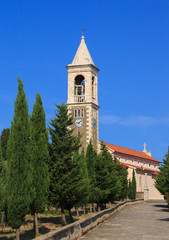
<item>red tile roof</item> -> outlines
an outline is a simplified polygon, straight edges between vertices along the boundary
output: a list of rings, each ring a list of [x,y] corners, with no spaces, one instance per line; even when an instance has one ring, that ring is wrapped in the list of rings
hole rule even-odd
[[[159,162],[159,163],[161,162],[157,160],[148,155],[143,152],[138,151],[131,149],[123,147],[118,146],[113,144],[108,144],[110,143],[103,142],[106,146],[112,150],[117,153],[121,153],[127,155],[129,155],[145,159],[152,160],[152,161]]]
[[[147,168],[141,168],[141,167],[130,164],[125,163],[121,162],[120,163],[120,164],[126,166],[127,167],[131,167],[142,170],[149,171],[153,174],[156,175],[158,175],[158,172]]]

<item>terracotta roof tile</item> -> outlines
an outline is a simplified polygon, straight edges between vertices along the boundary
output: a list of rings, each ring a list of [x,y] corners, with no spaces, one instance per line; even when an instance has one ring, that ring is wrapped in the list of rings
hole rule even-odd
[[[155,161],[160,163],[160,161],[159,161],[144,153],[145,152],[138,151],[131,149],[123,147],[118,146],[113,144],[108,144],[110,143],[103,142],[107,147],[114,151],[118,153],[123,153],[121,154],[129,155],[141,158],[150,160]]]
[[[120,164],[125,166],[127,167],[131,167],[142,170],[144,169],[142,168],[141,167],[130,164],[125,163],[121,162],[120,163]],[[145,171],[150,171],[152,174],[157,175],[158,175],[158,172],[147,168],[144,168]]]

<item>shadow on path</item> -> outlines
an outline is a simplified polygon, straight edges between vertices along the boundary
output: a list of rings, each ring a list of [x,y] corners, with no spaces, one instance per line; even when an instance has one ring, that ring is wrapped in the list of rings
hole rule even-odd
[[[164,218],[166,219],[157,219],[160,221],[169,221],[169,218]]]

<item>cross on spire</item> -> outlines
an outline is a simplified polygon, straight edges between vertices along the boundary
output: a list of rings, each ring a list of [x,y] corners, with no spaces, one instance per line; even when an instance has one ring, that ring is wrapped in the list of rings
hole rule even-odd
[[[146,146],[147,146],[145,142],[143,146],[145,151],[146,151]]]
[[[80,29],[82,30],[82,36],[84,36],[84,28]]]

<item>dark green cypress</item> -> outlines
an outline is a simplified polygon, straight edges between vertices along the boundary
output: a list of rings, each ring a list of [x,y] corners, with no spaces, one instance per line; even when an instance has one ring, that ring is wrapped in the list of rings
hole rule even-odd
[[[119,182],[120,180],[120,185],[118,189],[118,195],[117,193],[118,199],[120,199],[125,200],[123,199],[127,198],[128,194],[128,178],[127,180],[128,173],[126,168],[122,165],[120,163],[115,156],[113,163],[114,166],[116,170],[116,177],[117,175],[116,180],[117,178]]]
[[[132,179],[132,184],[131,182],[132,190],[132,195],[131,193],[132,199],[136,199],[136,180],[135,175],[135,171],[133,168]]]
[[[132,199],[132,189],[131,180],[129,178],[129,182],[128,193],[128,198],[131,199]]]
[[[90,139],[90,141],[87,148],[86,155],[86,160],[88,172],[89,180],[89,203],[93,203],[95,200],[95,182],[96,184],[95,175],[95,163],[97,155],[98,154],[94,151],[92,142]],[[90,208],[92,212],[92,207],[90,207]]]
[[[2,214],[3,208],[4,194],[3,195],[4,189],[3,182],[3,178],[2,173],[3,175],[2,171],[3,173],[2,169],[3,170],[2,166],[3,166],[2,149],[1,151],[1,141],[0,143],[0,211]]]
[[[109,152],[106,145],[102,142],[101,143],[101,154],[104,158],[105,166],[106,169],[107,167],[109,174],[109,186],[107,186],[109,189],[109,193],[107,201],[109,201],[113,202],[114,200],[118,200],[120,197],[122,189],[122,181],[120,172],[117,171],[121,168],[117,162],[118,161],[113,161],[112,156]]]
[[[23,82],[18,77],[18,92],[17,97],[15,102],[14,115],[8,145],[8,154],[7,177],[7,220],[9,225],[13,228],[17,230],[16,233],[17,240],[21,237],[19,231],[20,227],[24,221],[24,217],[29,211],[31,200],[31,188],[32,182],[31,165],[30,142],[30,123],[29,118],[27,101],[25,97],[25,93],[23,87]]]
[[[169,206],[169,146],[168,148],[168,152],[166,154],[164,160],[163,158],[163,162],[160,168],[160,171],[157,176],[155,185],[156,187],[160,192],[160,193],[164,195],[164,197],[166,200],[168,204],[168,208]]]
[[[2,152],[2,156],[5,162],[7,159],[7,144],[9,137],[10,129],[9,128],[5,128],[2,130],[1,137],[1,142]]]
[[[97,204],[99,208],[99,210],[101,209],[102,211],[103,207],[103,203],[104,204],[108,202],[108,198],[110,193],[110,186],[111,182],[110,175],[109,171],[105,164],[105,159],[102,155],[98,155],[96,160],[95,167],[96,185],[96,192],[95,201]]]
[[[33,107],[33,109],[30,124],[31,122],[31,155],[33,171],[33,181],[32,185],[34,189],[34,192],[33,201],[31,204],[31,210],[33,215],[34,213],[34,227],[36,237],[39,233],[38,218],[38,213],[42,213],[45,209],[46,204],[47,202],[49,186],[48,165],[49,156],[48,149],[48,135],[46,127],[45,112],[43,107],[42,100],[40,94],[36,94],[36,101]]]
[[[7,161],[4,160],[2,152],[3,152],[1,146],[1,141],[0,144],[0,211],[2,216],[1,217],[1,227],[4,227],[5,225],[5,214],[6,198],[6,175],[7,165]]]
[[[55,105],[57,109],[55,113],[56,117],[51,120],[49,130],[51,138],[50,149],[50,161],[49,165],[50,169],[50,182],[51,180],[50,189],[50,201],[53,205],[61,207],[62,218],[64,223],[66,224],[66,220],[64,212],[64,209],[70,209],[73,200],[73,189],[72,180],[77,170],[77,166],[74,165],[73,158],[74,153],[78,151],[80,146],[80,137],[72,135],[74,130],[72,128],[73,120],[72,116],[68,112],[67,105],[63,103],[63,104],[59,105]]]

